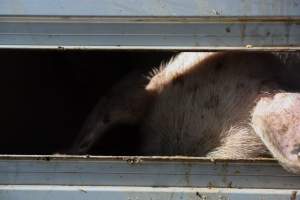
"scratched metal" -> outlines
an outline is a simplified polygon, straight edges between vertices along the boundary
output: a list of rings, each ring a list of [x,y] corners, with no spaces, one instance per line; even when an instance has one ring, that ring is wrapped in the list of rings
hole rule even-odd
[[[120,48],[142,49],[146,47],[155,49],[164,48],[184,50],[192,49],[219,49],[234,48],[238,49],[267,48],[274,47],[272,48],[300,49],[300,22],[277,22],[225,23],[208,23],[204,22],[194,23],[174,23],[170,22],[160,23],[113,23],[96,22],[92,23],[86,22],[72,22],[56,20],[51,22],[45,21],[31,22],[26,20],[5,22],[0,20],[0,45],[3,47],[16,46],[16,45],[36,47],[41,46],[63,47],[74,46],[79,48],[82,46],[101,49]]]
[[[299,190],[288,190],[280,189],[276,190],[268,189],[234,189],[224,188],[220,189],[212,188],[193,188],[171,187],[167,188],[153,187],[125,187],[103,186],[45,186],[33,185],[27,186],[21,185],[9,185],[7,186],[0,186],[0,199],[3,200],[19,199],[26,200],[40,199],[47,200],[64,200],[68,199],[77,200],[97,200],[101,199],[118,200],[159,200],[163,199],[174,200],[239,200],[249,199],[270,200],[300,200]]]
[[[0,161],[0,185],[64,185],[68,186],[72,185],[83,186],[128,186],[161,187],[192,187],[215,188],[236,188],[285,189],[300,189],[300,176],[288,173],[277,164],[274,160],[270,159],[234,160],[209,160],[204,158],[174,157],[109,157],[43,156],[1,156]]]
[[[208,16],[265,16],[272,16],[291,17],[295,16],[299,17],[300,4],[300,0],[233,0],[186,0],[184,1],[176,0],[97,0],[99,1],[91,0],[27,0],[0,0],[0,15],[29,15],[34,16],[38,15],[47,16],[55,15],[64,16],[133,16]]]
[[[224,1],[210,0],[189,0],[185,1],[171,0],[162,1],[144,0],[126,0],[122,1],[114,0],[104,0],[98,1],[88,0],[84,1],[80,0],[0,0],[0,48],[22,48],[99,49],[160,49],[195,50],[222,50],[231,49],[256,50],[265,49],[300,50],[300,0],[287,0],[283,1],[277,0],[228,0]]]

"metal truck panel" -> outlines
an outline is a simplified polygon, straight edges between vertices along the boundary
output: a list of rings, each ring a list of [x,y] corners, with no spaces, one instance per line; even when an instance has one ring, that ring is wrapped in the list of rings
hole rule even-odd
[[[300,199],[300,176],[288,173],[273,159],[229,160],[210,160],[206,158],[190,157],[114,157],[92,156],[11,156],[0,156],[0,199],[99,199]]]
[[[183,1],[177,0],[166,0],[162,1],[146,0],[96,0],[42,0],[0,0],[0,11],[1,15],[34,16],[99,16],[114,17],[118,16],[123,17],[130,17],[134,16],[143,17],[155,17],[159,16],[172,17],[188,17],[201,16],[199,17],[209,16],[238,17],[236,16],[247,17],[294,17],[299,17],[300,1],[298,0],[287,0],[283,1],[279,0],[228,0],[224,1],[214,0],[187,0]]]
[[[14,186],[0,186],[0,199],[14,199],[31,200],[35,199],[52,200],[64,200],[68,199],[77,200],[97,200],[101,199],[110,200],[162,200],[166,199],[171,200],[245,200],[249,199],[266,200],[300,200],[299,190],[288,190],[280,189],[276,190],[268,189],[244,189],[216,188],[194,188],[174,187],[170,188],[152,187],[127,187],[105,186],[37,186],[16,185]]]
[[[216,160],[212,161],[206,158],[188,157],[108,157],[90,156],[86,157],[70,156],[26,156],[1,156],[0,161],[0,185],[8,185],[12,184],[21,185],[30,185],[34,184],[43,185],[67,185],[128,186],[169,187],[201,187],[236,188],[253,188],[276,189],[295,189],[300,188],[300,176],[286,172],[275,160],[269,159],[235,160]]]
[[[229,0],[225,1],[209,0],[189,0],[185,1],[171,0],[162,1],[144,0],[137,1],[133,0],[101,0],[97,1],[89,0],[17,0],[0,0],[0,48],[7,48],[82,49],[150,49],[201,50],[226,50],[230,49],[261,50],[299,50],[300,42],[300,0],[267,0],[263,1],[255,0]]]

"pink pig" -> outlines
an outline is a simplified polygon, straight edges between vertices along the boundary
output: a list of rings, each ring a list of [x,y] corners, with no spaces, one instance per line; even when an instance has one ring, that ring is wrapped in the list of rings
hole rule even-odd
[[[117,84],[113,88],[109,94],[101,99],[99,103],[91,114],[72,148],[72,153],[82,154],[87,152],[111,127],[121,123],[132,124],[139,124],[143,138],[139,155],[165,155],[206,156],[214,158],[243,159],[272,155],[286,170],[300,174],[300,56],[296,53],[241,52],[199,53],[185,52],[178,55],[167,64],[153,70],[148,78],[137,72],[132,72]]]

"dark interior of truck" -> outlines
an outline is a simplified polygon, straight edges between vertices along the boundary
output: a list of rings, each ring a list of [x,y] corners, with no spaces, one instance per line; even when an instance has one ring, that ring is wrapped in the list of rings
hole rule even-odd
[[[0,102],[1,118],[1,125],[0,154],[53,154],[63,152],[70,147],[88,115],[101,97],[120,79],[127,73],[135,68],[149,69],[158,66],[163,61],[167,61],[175,52],[146,51],[142,52],[122,51],[109,51],[67,50],[0,50],[1,68],[0,78],[1,96]],[[140,136],[136,127],[121,126],[114,128],[92,148],[89,154],[94,155],[134,155],[137,147]]]

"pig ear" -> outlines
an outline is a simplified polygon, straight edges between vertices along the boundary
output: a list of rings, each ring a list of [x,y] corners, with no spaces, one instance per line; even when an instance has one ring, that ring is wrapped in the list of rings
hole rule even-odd
[[[291,172],[300,173],[300,94],[296,93],[277,93],[276,95],[268,97],[262,97],[258,102],[253,112],[252,119],[252,124],[255,131],[260,137],[264,143],[273,155],[280,163],[285,169]]]
[[[126,124],[131,125],[138,124],[143,117],[148,108],[152,101],[153,95],[146,91],[145,87],[148,81],[147,79],[141,71],[135,71],[130,73],[113,87],[109,93],[101,98],[99,102],[88,117],[83,127],[74,143],[72,148],[66,153],[73,154],[85,154],[97,141],[99,139],[104,136],[107,131],[113,127],[119,124]]]

